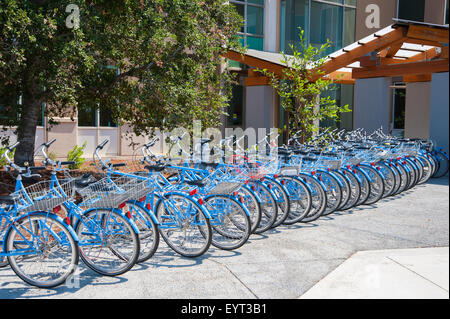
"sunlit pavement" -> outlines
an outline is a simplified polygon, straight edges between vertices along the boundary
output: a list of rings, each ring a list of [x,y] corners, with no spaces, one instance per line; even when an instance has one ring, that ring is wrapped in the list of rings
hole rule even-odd
[[[0,298],[209,298],[316,298],[369,298],[436,298],[448,296],[448,248],[433,250],[418,250],[419,255],[398,249],[449,247],[449,196],[448,177],[434,180],[427,184],[418,186],[394,198],[385,199],[371,206],[359,207],[350,211],[339,212],[309,224],[300,224],[279,227],[262,235],[252,235],[248,243],[236,251],[222,251],[212,248],[204,256],[194,259],[183,258],[175,254],[161,241],[158,251],[152,259],[136,266],[126,274],[113,278],[100,276],[80,264],[78,275],[65,285],[51,290],[34,288],[23,283],[8,267],[0,269]],[[365,257],[364,268],[354,274],[357,282],[364,282],[373,286],[355,285],[350,295],[341,293],[351,285],[343,270]],[[367,290],[382,287],[393,275],[399,282],[389,281],[390,285],[397,285],[395,289],[390,289],[389,294],[373,295]],[[319,285],[333,287],[316,295]],[[439,272],[437,264],[446,265],[447,272]],[[425,264],[421,258],[420,254],[429,256],[430,261]],[[427,290],[418,284],[419,280],[426,282]],[[368,252],[366,251],[393,250],[389,252]],[[411,293],[403,296],[400,292],[406,290]],[[328,278],[337,279],[330,284]]]

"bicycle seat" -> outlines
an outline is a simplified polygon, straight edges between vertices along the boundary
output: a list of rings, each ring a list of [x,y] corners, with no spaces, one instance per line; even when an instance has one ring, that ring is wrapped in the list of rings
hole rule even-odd
[[[303,157],[302,160],[307,161],[312,161],[310,162],[314,161],[317,161],[317,158],[313,157],[306,156],[308,157]]]
[[[97,180],[89,173],[87,173],[75,179],[75,186],[78,188],[84,188],[96,182]]]
[[[11,196],[7,195],[9,196],[0,196],[0,205],[4,204],[5,205],[12,205],[14,204],[14,200]]]
[[[219,164],[217,163],[213,163],[201,162],[200,165],[201,168],[210,168],[215,169],[217,168]]]
[[[309,151],[297,150],[292,151],[296,154],[304,155],[308,155],[309,153]]]
[[[206,182],[202,180],[189,180],[185,181],[186,183],[187,184],[193,186],[201,187],[205,187],[206,186]]]
[[[200,141],[201,145],[203,145],[211,142],[213,140],[211,139],[201,139]]]
[[[149,165],[145,166],[145,170],[146,169],[149,171],[161,172],[162,171],[166,168],[166,165],[162,165],[160,164],[158,165]]]

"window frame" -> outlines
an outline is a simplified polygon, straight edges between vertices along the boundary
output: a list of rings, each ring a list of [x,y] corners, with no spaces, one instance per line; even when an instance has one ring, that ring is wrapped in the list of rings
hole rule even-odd
[[[263,43],[262,44],[262,50],[264,50],[264,40],[265,34],[264,30],[265,24],[265,5],[263,4],[259,4],[248,2],[248,0],[230,0],[230,3],[234,5],[238,4],[244,6],[244,32],[238,32],[237,34],[243,37],[244,43],[243,47],[244,46],[245,48],[248,44],[247,39],[248,36],[262,39]],[[263,9],[262,10],[262,34],[257,34],[249,33],[248,30],[248,6],[254,7]]]

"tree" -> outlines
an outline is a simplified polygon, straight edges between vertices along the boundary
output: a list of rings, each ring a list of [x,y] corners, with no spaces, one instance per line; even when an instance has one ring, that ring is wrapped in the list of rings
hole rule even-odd
[[[304,31],[300,29],[300,47],[297,48],[292,45],[290,47],[293,55],[286,55],[283,51],[281,62],[288,67],[283,70],[283,76],[280,77],[264,69],[259,71],[270,78],[270,82],[281,98],[281,105],[288,113],[289,117],[289,121],[287,130],[290,135],[301,130],[301,142],[303,143],[312,137],[314,133],[318,131],[318,122],[325,119],[339,120],[339,113],[351,111],[347,105],[340,107],[336,104],[336,100],[324,93],[332,89],[333,81],[329,79],[323,78],[323,72],[319,69],[326,61],[325,53],[331,45],[329,41],[319,47],[315,47],[311,45],[307,45],[304,36]]]
[[[223,55],[228,46],[239,46],[235,36],[242,22],[235,9],[224,0],[125,0],[121,1],[99,0],[34,0],[30,1],[14,0],[0,0],[0,112],[7,125],[15,125],[20,144],[15,153],[15,161],[20,164],[33,159],[36,128],[43,103],[47,104],[45,111],[49,117],[65,115],[75,117],[77,109],[98,106],[109,111],[113,116],[131,124],[136,134],[147,134],[150,128],[170,129],[174,127],[191,123],[193,119],[201,119],[204,125],[217,125],[229,97],[231,76],[227,71],[219,72]]]

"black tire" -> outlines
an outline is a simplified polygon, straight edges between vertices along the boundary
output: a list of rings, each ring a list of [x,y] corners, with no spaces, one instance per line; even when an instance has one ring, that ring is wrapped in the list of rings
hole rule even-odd
[[[160,237],[159,230],[157,225],[152,218],[147,210],[142,208],[136,201],[127,201],[126,205],[123,209],[128,211],[131,215],[131,219],[139,229],[140,253],[138,259],[136,263],[141,263],[146,261],[152,257],[157,250],[159,245]]]
[[[348,201],[341,209],[342,210],[346,210],[355,207],[359,200],[361,196],[361,185],[360,180],[355,173],[354,174],[351,170],[343,169],[342,174],[346,176],[349,179],[350,183],[351,193],[350,197]]]
[[[381,173],[383,174],[384,178],[384,189],[383,196],[381,197],[385,198],[391,195],[395,189],[396,185],[396,179],[394,170],[387,164],[384,162],[380,162],[377,164],[379,168],[380,166]]]
[[[282,224],[288,218],[290,211],[290,200],[289,196],[287,192],[284,188],[281,183],[274,179],[266,177],[264,178],[264,182],[272,191],[274,193],[278,208],[277,218],[272,226],[274,228]]]
[[[359,206],[365,204],[370,195],[371,190],[370,187],[371,187],[370,182],[366,176],[359,167],[357,167],[353,169],[353,173],[356,174],[360,181],[360,184],[361,194],[359,199],[355,206]]]
[[[339,205],[337,210],[341,210],[349,201],[351,197],[352,194],[351,183],[348,177],[339,171],[337,170],[333,170],[332,172],[339,180],[343,186],[341,187],[342,191],[342,196],[340,205]]]
[[[10,228],[5,237],[5,253],[9,253],[14,255],[8,256],[8,261],[11,268],[22,280],[31,285],[41,288],[52,288],[63,284],[76,270],[79,260],[79,247],[70,232],[67,225],[60,221],[55,215],[42,212],[38,212],[26,216],[15,221],[15,226]],[[33,249],[39,250],[39,254],[23,256],[19,252],[29,246],[22,240],[32,234],[38,238],[40,242],[39,247],[33,247]],[[39,280],[34,277],[43,275],[44,267],[53,272],[63,267],[62,273],[56,277],[54,274],[49,276],[48,280]],[[50,229],[58,234],[58,239],[54,236],[44,235]],[[62,254],[67,256],[67,262],[62,264],[61,258]],[[56,261],[52,263],[49,257],[56,254]],[[36,272],[31,271],[31,267],[39,265]],[[26,263],[31,263],[31,266],[26,266]],[[52,264],[46,267],[47,262]],[[39,227],[39,225],[45,225],[45,227]],[[17,249],[18,253],[13,252]],[[46,254],[45,258],[41,257]],[[34,240],[29,241],[34,243]]]
[[[250,214],[251,226],[251,233],[254,233],[260,224],[262,211],[261,210],[261,206],[254,192],[247,187],[243,186],[234,195],[241,200],[246,207]]]
[[[311,208],[312,202],[311,195],[310,191],[304,182],[298,178],[293,176],[278,176],[277,179],[279,181],[284,185],[288,192],[290,200],[290,208],[289,215],[283,223],[283,224],[290,225],[294,224],[303,220],[303,218],[307,216]]]
[[[244,209],[236,199],[226,195],[214,195],[205,198],[204,205],[212,217],[210,221],[212,232],[212,239],[211,244],[217,248],[224,250],[234,250],[239,248],[246,243],[251,233],[251,223],[250,216],[247,215]]]
[[[438,168],[434,175],[433,174],[433,178],[439,178],[445,176],[449,170],[449,160],[442,152],[438,151],[433,155],[437,158],[439,165],[438,163]]]
[[[371,205],[377,202],[383,197],[384,191],[384,180],[382,176],[376,168],[371,166],[361,165],[361,169],[365,170],[371,180],[370,183],[370,193],[368,199],[363,203],[366,205]]]
[[[275,198],[272,194],[268,187],[261,183],[252,181],[248,184],[251,188],[261,200],[261,219],[260,223],[254,233],[260,234],[272,228],[272,226],[275,222],[277,218],[278,212],[278,206]]]
[[[101,208],[89,210],[83,213],[82,218],[88,224],[96,226],[88,229],[82,221],[78,221],[75,226],[75,231],[79,238],[80,242],[80,256],[84,263],[94,271],[102,275],[109,276],[117,276],[125,273],[131,269],[137,261],[140,253],[140,242],[139,237],[128,220],[118,212],[112,209],[104,209]],[[101,236],[101,240],[97,246],[85,244],[83,242],[88,242],[92,243],[92,237]],[[112,232],[120,230],[119,234],[109,234],[107,238],[102,237],[108,231]],[[101,229],[101,234],[97,233],[93,234],[91,230],[94,227],[97,231]],[[105,265],[109,261],[112,265],[108,270]]]
[[[209,218],[204,213],[197,202],[190,198],[176,194],[170,193],[165,195],[162,199],[158,201],[155,207],[156,216],[159,223],[159,230],[162,237],[169,247],[177,253],[185,257],[193,258],[201,256],[208,251],[212,241],[212,231]],[[179,239],[177,243],[177,237],[171,236],[177,232],[185,232],[191,229],[200,233],[196,236],[203,242],[199,246],[191,249],[184,247],[184,239]],[[189,219],[180,220],[180,217],[172,212],[167,212],[163,201],[165,201],[169,208],[171,206],[184,209],[182,213],[184,217]]]
[[[316,220],[322,216],[325,211],[327,207],[327,198],[325,189],[317,179],[303,173],[300,173],[299,176],[301,178],[307,183],[311,190],[311,195],[312,203],[311,208],[308,214],[303,218],[301,222],[311,222]]]
[[[329,215],[335,212],[339,207],[341,203],[342,197],[342,190],[340,185],[336,177],[329,173],[324,171],[317,171],[317,175],[320,181],[325,184],[326,189],[327,201],[327,207],[323,213],[324,216]]]

